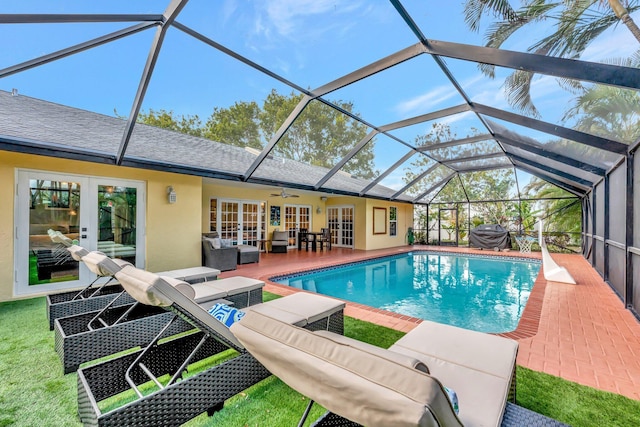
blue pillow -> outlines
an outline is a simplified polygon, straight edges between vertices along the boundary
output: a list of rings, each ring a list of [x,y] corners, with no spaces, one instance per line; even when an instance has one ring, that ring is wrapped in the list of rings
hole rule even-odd
[[[443,386],[448,398],[450,401],[452,407],[457,416],[458,413],[459,415],[459,407],[458,398],[456,392],[452,389],[449,388],[445,386]]]
[[[236,308],[227,305],[222,303],[216,303],[208,310],[209,314],[210,314],[226,326],[229,327],[234,323],[242,318],[246,313]]]

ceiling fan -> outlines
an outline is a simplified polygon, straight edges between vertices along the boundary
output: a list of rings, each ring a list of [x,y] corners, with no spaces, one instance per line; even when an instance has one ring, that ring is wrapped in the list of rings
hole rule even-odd
[[[282,188],[282,191],[279,193],[272,193],[271,196],[273,197],[275,196],[279,196],[283,198],[287,198],[291,197],[295,198],[299,197],[299,195],[287,193],[285,188]]]

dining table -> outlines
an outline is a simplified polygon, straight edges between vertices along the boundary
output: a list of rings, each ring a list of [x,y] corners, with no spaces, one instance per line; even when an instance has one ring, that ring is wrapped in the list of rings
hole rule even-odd
[[[313,252],[317,252],[317,245],[318,239],[322,237],[323,233],[320,231],[308,231],[307,233],[307,237],[311,243],[311,247]],[[298,236],[298,250],[302,250],[302,242],[299,234]],[[312,240],[311,236],[313,236]]]

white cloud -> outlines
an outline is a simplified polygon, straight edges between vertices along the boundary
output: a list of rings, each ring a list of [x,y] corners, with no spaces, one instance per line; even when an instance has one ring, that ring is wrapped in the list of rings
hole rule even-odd
[[[432,90],[400,103],[394,109],[401,115],[415,115],[424,113],[426,111],[432,111],[435,106],[457,95],[450,85],[444,85],[435,88]]]
[[[319,15],[331,13],[340,14],[351,13],[360,7],[360,2],[341,2],[334,0],[270,0],[265,3],[263,8],[257,13],[264,16],[266,22],[269,22],[270,26],[278,35],[289,38],[293,36],[298,37],[302,34],[308,34],[309,29],[308,20]],[[324,32],[329,30],[329,28],[319,29],[316,26],[316,31]]]

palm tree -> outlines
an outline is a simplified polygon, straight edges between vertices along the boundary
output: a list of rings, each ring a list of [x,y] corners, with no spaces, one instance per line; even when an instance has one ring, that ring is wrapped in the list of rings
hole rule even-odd
[[[486,46],[498,48],[518,30],[530,24],[545,21],[555,21],[554,32],[531,45],[527,50],[533,53],[566,58],[579,58],[589,44],[607,29],[623,22],[640,44],[640,30],[629,14],[640,9],[640,0],[629,0],[622,2],[618,0],[568,0],[557,2],[542,0],[527,0],[521,8],[517,10],[511,7],[507,0],[466,0],[464,6],[464,19],[469,28],[474,31],[478,31],[482,16],[494,14],[499,20],[490,26],[486,35]],[[505,82],[509,103],[524,113],[536,117],[541,116],[531,100],[530,91],[533,74],[525,71],[514,71]],[[494,77],[494,66],[483,64],[479,67],[487,75]],[[580,89],[579,82],[564,82],[571,87]]]
[[[590,87],[574,100],[573,106],[565,114],[562,120],[577,119],[574,128],[581,131],[629,143],[637,140],[640,135],[640,92],[632,91],[609,86],[598,85]],[[618,65],[630,67],[640,67],[640,51],[629,59],[616,61]]]

